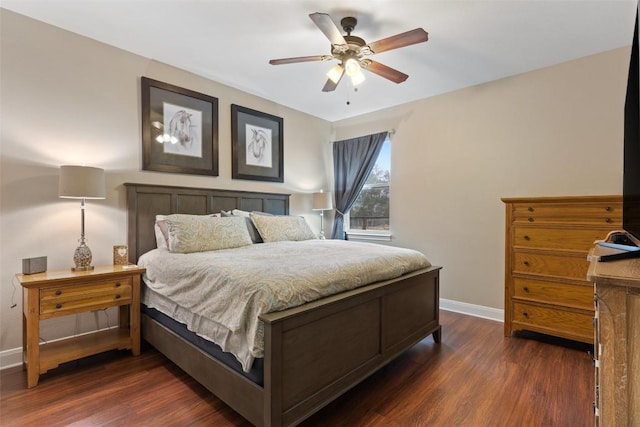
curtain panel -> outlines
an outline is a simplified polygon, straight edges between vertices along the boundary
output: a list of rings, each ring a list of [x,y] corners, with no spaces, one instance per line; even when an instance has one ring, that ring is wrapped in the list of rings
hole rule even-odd
[[[334,178],[335,186],[334,192],[336,213],[334,219],[332,234],[332,239],[345,239],[344,226],[344,217],[350,210],[355,202],[377,160],[379,154],[388,135],[387,131],[380,133],[334,142],[333,147]]]

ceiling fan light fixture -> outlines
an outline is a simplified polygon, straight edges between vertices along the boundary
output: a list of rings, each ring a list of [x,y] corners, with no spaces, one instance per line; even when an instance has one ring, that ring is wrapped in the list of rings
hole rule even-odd
[[[353,86],[356,86],[364,82],[365,78],[365,74],[360,70],[357,70],[359,71],[355,74],[350,76]]]
[[[346,74],[351,77],[359,73],[361,73],[361,68],[360,63],[355,59],[353,58],[349,58],[344,61],[344,66]]]
[[[338,84],[341,79],[344,71],[343,67],[339,64],[337,64],[328,71],[326,75],[333,83]]]

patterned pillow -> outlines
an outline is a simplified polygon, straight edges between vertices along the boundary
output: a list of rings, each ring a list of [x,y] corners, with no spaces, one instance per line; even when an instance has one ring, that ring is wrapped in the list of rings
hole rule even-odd
[[[291,241],[296,241],[316,239],[318,238],[312,231],[303,217],[296,216],[262,215],[251,213],[250,216],[264,242]]]
[[[209,251],[252,245],[252,241],[247,230],[244,217],[229,217],[223,218],[217,217],[177,214],[166,216],[165,220],[167,227],[169,239],[169,251],[176,253],[187,253]]]

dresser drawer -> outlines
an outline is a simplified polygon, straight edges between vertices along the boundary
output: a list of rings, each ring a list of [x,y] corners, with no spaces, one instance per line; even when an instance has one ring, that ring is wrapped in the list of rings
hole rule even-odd
[[[534,301],[560,305],[561,306],[570,307],[592,311],[594,308],[594,293],[593,286],[529,279],[521,278],[513,278],[514,289],[514,293],[513,297],[522,300]]]
[[[578,280],[586,282],[586,276],[589,265],[586,256],[576,256],[554,255],[537,253],[519,252],[515,252],[514,255],[513,273],[527,274],[569,279]]]
[[[519,247],[535,248],[555,250],[560,249],[565,250],[582,251],[586,254],[593,245],[595,240],[600,240],[605,238],[608,232],[607,229],[575,228],[534,227],[519,226],[515,226],[513,230],[514,246]]]
[[[130,304],[132,293],[132,286],[131,277],[122,279],[107,281],[84,285],[64,286],[45,288],[41,289],[40,294],[40,313],[43,317],[60,314],[69,314],[74,311],[86,311],[95,307],[97,309],[126,304]]]
[[[514,302],[512,316],[514,322],[522,326],[523,328],[565,337],[566,338],[588,342],[593,342],[593,315],[565,310],[558,308],[546,307],[523,303]]]
[[[513,218],[515,223],[542,223],[591,224],[595,225],[606,226],[612,229],[621,226],[622,210],[622,202],[605,203],[599,202],[575,204],[569,203],[515,203],[513,206]]]

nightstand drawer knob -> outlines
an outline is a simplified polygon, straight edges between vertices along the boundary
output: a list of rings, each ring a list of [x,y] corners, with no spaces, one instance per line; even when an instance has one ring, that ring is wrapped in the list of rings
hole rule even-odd
[[[609,206],[608,205],[605,209],[605,211],[609,212],[610,210],[611,212],[611,207]]]
[[[534,218],[532,217],[528,217],[528,221],[530,222],[534,222]]]
[[[526,317],[528,317],[528,312],[523,312],[523,316]]]
[[[115,298],[118,299],[122,298],[121,297],[120,294],[116,294]]]
[[[526,292],[529,292],[529,288],[525,286],[524,288],[523,286],[523,290]]]
[[[524,238],[524,240],[529,241],[532,239],[527,235],[525,235]]]
[[[528,211],[530,212],[534,212],[534,208],[532,207],[528,207]]]
[[[57,303],[55,307],[57,308],[55,309],[60,309],[62,308],[62,304],[58,303]]]
[[[611,218],[606,218],[605,221],[607,223],[611,223],[612,222]]]
[[[530,265],[529,261],[525,261],[522,263],[526,266],[529,266]]]
[[[55,295],[58,296],[62,294],[62,291],[60,290],[56,290]]]
[[[115,287],[117,288],[121,286],[121,283],[120,282],[116,282]]]

